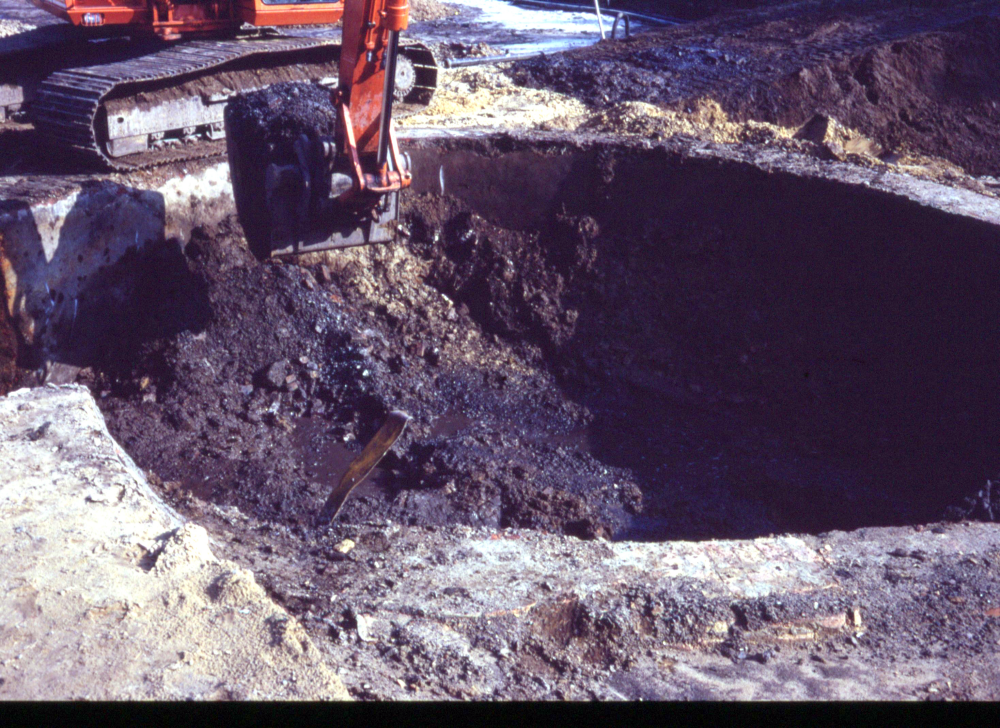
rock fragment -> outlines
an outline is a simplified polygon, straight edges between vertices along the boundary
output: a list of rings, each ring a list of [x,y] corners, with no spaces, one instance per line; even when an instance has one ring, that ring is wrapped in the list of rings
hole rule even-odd
[[[271,364],[266,370],[264,374],[264,379],[267,385],[273,389],[279,389],[283,388],[286,382],[286,377],[288,377],[288,364],[287,360],[280,360]]]
[[[816,114],[795,133],[793,138],[812,142],[820,147],[827,157],[843,161],[848,154],[858,154],[872,156],[877,156],[883,153],[883,149],[873,141],[865,137],[858,132],[845,126],[832,117],[822,114]]]

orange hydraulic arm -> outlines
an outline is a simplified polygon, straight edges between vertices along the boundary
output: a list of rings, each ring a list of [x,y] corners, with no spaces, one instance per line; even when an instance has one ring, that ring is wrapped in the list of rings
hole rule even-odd
[[[410,185],[410,172],[401,163],[391,121],[391,110],[399,34],[408,24],[409,0],[346,0],[339,72],[339,87],[333,96],[341,123],[337,141],[338,151],[349,156],[354,171],[355,193],[366,191],[381,194],[397,191]],[[374,154],[375,158],[374,174],[362,171],[361,156]]]

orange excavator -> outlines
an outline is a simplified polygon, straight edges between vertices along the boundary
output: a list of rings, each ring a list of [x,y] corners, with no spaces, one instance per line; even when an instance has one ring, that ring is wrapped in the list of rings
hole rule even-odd
[[[214,0],[206,2],[178,2],[173,0],[32,0],[33,4],[76,25],[94,28],[101,27],[129,26],[155,34],[166,40],[175,40],[196,34],[211,34],[230,31],[245,23],[254,26],[272,26],[333,24],[339,21],[344,13],[344,2],[268,2],[264,0]]]
[[[0,40],[0,120],[23,114],[51,144],[85,155],[120,170],[220,154],[224,130],[223,116],[226,103],[234,95],[285,81],[309,81],[327,85],[335,92],[345,87],[345,65],[361,74],[348,85],[367,99],[376,94],[371,77],[371,63],[384,64],[391,35],[394,97],[405,112],[429,103],[437,83],[437,65],[430,49],[419,43],[398,44],[398,32],[407,24],[408,3],[395,0],[342,0],[335,2],[297,0],[31,0],[36,6],[72,23],[49,25]],[[367,117],[355,100],[350,107],[356,118]],[[341,38],[331,25],[343,19]],[[362,150],[369,146],[367,136],[360,141]]]

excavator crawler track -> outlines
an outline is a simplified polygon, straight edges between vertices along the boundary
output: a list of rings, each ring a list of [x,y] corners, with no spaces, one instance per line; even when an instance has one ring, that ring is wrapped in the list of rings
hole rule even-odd
[[[223,108],[228,97],[279,81],[297,80],[336,84],[339,38],[326,36],[273,36],[242,39],[189,41],[126,60],[57,71],[41,82],[30,108],[30,117],[37,130],[51,143],[120,171],[224,154]],[[410,54],[417,71],[417,83],[405,101],[410,107],[427,105],[436,85],[437,69],[430,51],[418,43],[401,50]]]

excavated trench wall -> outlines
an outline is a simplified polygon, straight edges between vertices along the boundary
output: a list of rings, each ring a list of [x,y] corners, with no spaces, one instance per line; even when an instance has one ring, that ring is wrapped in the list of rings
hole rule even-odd
[[[417,195],[460,200],[466,209],[506,230],[535,234],[547,274],[537,275],[538,258],[511,256],[517,270],[510,285],[442,276],[441,288],[465,303],[485,328],[539,342],[569,395],[596,410],[617,410],[597,417],[589,432],[590,450],[601,460],[636,472],[649,503],[693,474],[707,495],[712,481],[791,531],[933,520],[996,474],[1000,383],[997,359],[1000,254],[996,204],[991,200],[844,165],[819,164],[734,150],[558,141],[507,141],[424,143],[413,148]],[[458,262],[480,256],[491,231],[480,232],[471,245],[447,238],[460,216],[441,221],[447,254]]]
[[[48,362],[67,359],[68,342],[80,333],[76,329],[82,306],[86,309],[89,299],[108,298],[108,281],[98,273],[113,266],[122,256],[165,241],[186,242],[193,228],[214,224],[233,212],[227,165],[215,163],[190,172],[182,168],[177,175],[138,187],[95,176],[89,178],[36,176],[0,178],[0,280],[3,284],[0,319],[0,393],[4,393],[16,382],[15,361],[23,367],[37,368]]]

